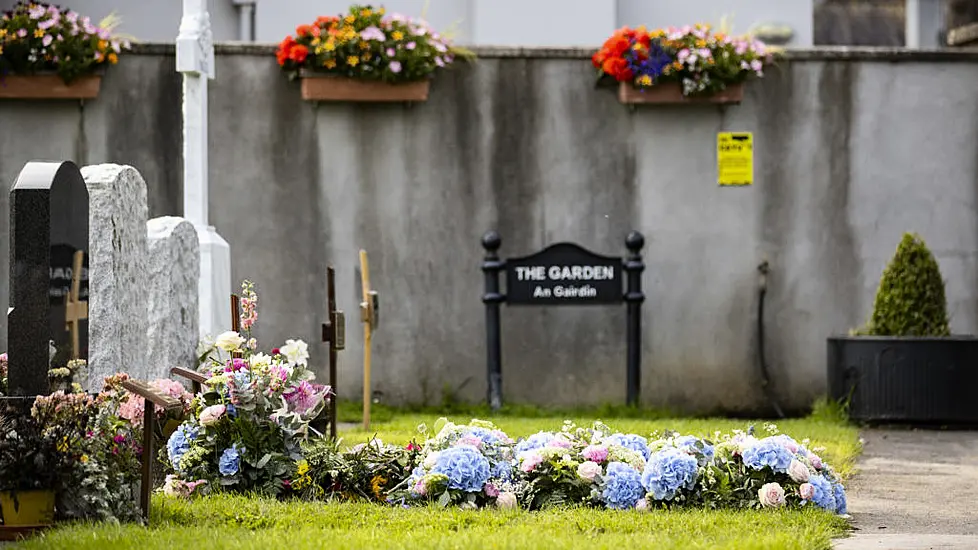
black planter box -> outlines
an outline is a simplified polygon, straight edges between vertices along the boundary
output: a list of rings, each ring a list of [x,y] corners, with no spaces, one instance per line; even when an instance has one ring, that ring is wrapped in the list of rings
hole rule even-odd
[[[849,415],[852,420],[874,423],[929,425],[978,425],[978,401],[974,400],[978,387],[978,338],[967,336],[931,338],[857,336],[853,337],[829,337],[828,342],[828,380],[830,396],[837,400],[849,400]]]

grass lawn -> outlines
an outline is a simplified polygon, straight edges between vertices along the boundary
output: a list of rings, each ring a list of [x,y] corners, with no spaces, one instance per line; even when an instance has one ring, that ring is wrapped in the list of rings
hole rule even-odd
[[[846,521],[821,510],[785,511],[719,511],[701,510],[626,512],[579,508],[537,512],[423,508],[401,509],[366,503],[328,503],[283,502],[240,496],[216,496],[184,502],[155,496],[151,527],[78,524],[64,526],[16,546],[25,549],[100,550],[106,548],[136,548],[143,550],[186,548],[228,549],[413,548],[609,548],[650,547],[668,549],[829,549],[832,537],[844,535],[848,527]],[[443,415],[456,422],[466,422],[473,417],[489,419],[513,437],[529,435],[538,431],[559,429],[565,417],[583,425],[598,419],[621,431],[647,435],[654,431],[668,429],[706,437],[716,430],[745,429],[751,422],[727,419],[667,419],[653,415],[602,411],[614,415],[570,411],[568,415],[533,411],[492,416],[481,411]],[[829,413],[818,411],[811,418],[776,421],[780,430],[798,439],[811,438],[811,447],[825,446],[822,456],[844,476],[851,475],[859,449],[858,432]],[[386,442],[405,443],[419,437],[417,426],[423,422],[431,429],[440,415],[422,411],[402,414],[378,407],[370,432],[351,428],[340,433],[347,445],[365,441],[375,434]],[[357,421],[357,410],[341,410],[341,420]]]

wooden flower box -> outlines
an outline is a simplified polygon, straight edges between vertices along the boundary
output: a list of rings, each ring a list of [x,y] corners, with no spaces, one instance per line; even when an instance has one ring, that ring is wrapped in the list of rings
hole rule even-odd
[[[57,75],[49,74],[39,75],[14,75],[0,76],[0,99],[56,100],[75,99],[79,100],[96,98],[99,94],[101,82],[101,75],[92,75],[80,77],[67,84]]]
[[[676,82],[671,82],[659,84],[646,88],[639,89],[627,82],[620,82],[618,93],[619,101],[624,104],[736,104],[742,101],[744,92],[742,83],[731,84],[721,91],[709,96],[693,97],[687,97],[683,95],[680,83]]]
[[[303,71],[300,73],[302,98],[311,101],[356,102],[423,102],[428,100],[430,80],[426,80],[399,84],[392,84],[379,81],[356,79]]]

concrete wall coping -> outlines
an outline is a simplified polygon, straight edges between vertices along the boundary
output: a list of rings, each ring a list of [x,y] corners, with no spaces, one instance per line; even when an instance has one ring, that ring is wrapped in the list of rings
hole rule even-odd
[[[978,49],[923,50],[883,47],[826,47],[813,49],[786,49],[786,58],[790,61],[832,61],[837,60],[858,61],[905,62],[929,62],[978,61]],[[597,47],[514,47],[480,46],[471,48],[479,58],[538,58],[561,59],[590,59]],[[272,57],[276,48],[274,44],[228,42],[215,45],[216,54],[225,55],[256,55]],[[139,55],[175,55],[175,45],[171,43],[133,43],[133,53]]]

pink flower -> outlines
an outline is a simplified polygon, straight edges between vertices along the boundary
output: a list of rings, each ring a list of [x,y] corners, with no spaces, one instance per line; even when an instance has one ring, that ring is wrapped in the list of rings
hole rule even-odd
[[[407,43],[405,46],[407,50],[414,50],[416,47],[416,43],[412,41],[412,42]],[[25,33],[26,35],[26,31],[24,31]]]
[[[811,500],[814,496],[814,486],[809,483],[802,483],[799,488],[799,496],[804,500]]]
[[[418,479],[413,488],[413,492],[418,495],[423,496],[426,494],[426,487],[423,479]]]
[[[767,483],[762,486],[758,493],[760,504],[765,507],[780,507],[785,505],[785,493],[783,488],[777,483]]]
[[[814,454],[810,455],[810,460],[813,467],[817,470],[821,470],[823,466],[822,462],[819,456]]]
[[[439,67],[443,67],[445,66],[444,62],[441,57],[436,57],[435,60],[435,64]]]
[[[392,57],[396,55],[396,52],[394,48],[388,48],[386,51],[386,53],[388,57]]]
[[[205,408],[200,415],[200,423],[205,426],[209,426],[215,424],[226,412],[226,405],[213,405]]]
[[[601,473],[602,469],[598,463],[590,461],[585,461],[580,464],[577,469],[577,473],[579,477],[588,481],[593,481],[595,477]]]
[[[505,492],[499,494],[496,501],[496,506],[502,509],[512,509],[517,506],[517,502],[516,495],[511,492]]]
[[[27,36],[27,30],[22,28],[17,31],[17,36],[21,38],[23,38]]]
[[[492,483],[487,483],[484,488],[486,495],[490,497],[496,497],[500,494],[498,489]]]
[[[528,473],[534,470],[538,465],[542,463],[543,459],[541,455],[531,452],[524,456],[521,464],[520,469],[524,472]]]
[[[571,443],[565,439],[559,437],[556,437],[547,444],[548,447],[557,448],[561,448],[566,449],[571,447]]]
[[[638,501],[637,501],[635,505],[635,509],[641,511],[647,511],[648,509],[648,502],[646,498],[643,498]]]
[[[397,74],[401,72],[402,68],[401,63],[397,61],[392,61],[389,66],[390,71],[395,74]]]
[[[787,472],[793,481],[800,483],[808,482],[810,474],[808,467],[798,460],[792,460],[788,467]]]
[[[456,445],[469,445],[481,450],[483,444],[482,440],[477,437],[473,435],[467,435],[459,439],[456,443]]]
[[[588,460],[600,463],[605,461],[608,455],[608,451],[607,447],[601,446],[596,446],[592,445],[585,448],[582,452],[582,456]]]

